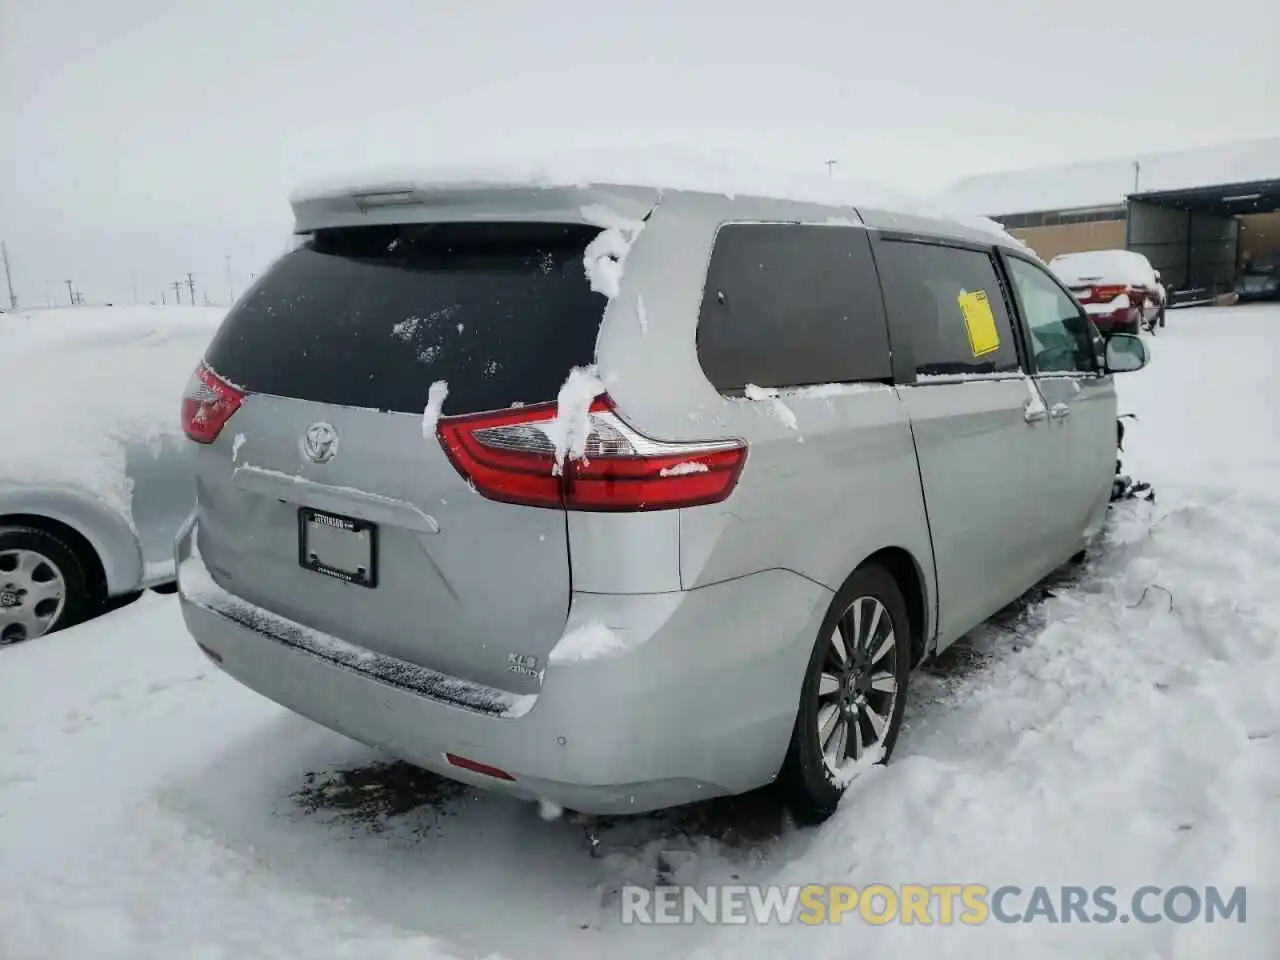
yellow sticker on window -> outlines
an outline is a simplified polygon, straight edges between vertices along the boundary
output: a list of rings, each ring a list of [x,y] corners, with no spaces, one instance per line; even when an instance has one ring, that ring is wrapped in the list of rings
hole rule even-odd
[[[956,297],[962,312],[973,357],[980,357],[997,351],[1001,345],[995,319],[986,292],[980,290],[972,292],[962,292]]]

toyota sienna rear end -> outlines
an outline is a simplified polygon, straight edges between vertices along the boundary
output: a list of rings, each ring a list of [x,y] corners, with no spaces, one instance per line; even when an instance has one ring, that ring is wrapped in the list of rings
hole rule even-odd
[[[861,525],[876,542],[904,516],[929,551],[909,427],[891,386],[858,395],[856,421],[840,421],[830,394],[815,400],[808,462],[793,430],[765,407],[728,399],[707,378],[695,346],[710,252],[730,199],[629,187],[492,187],[321,194],[294,202],[299,242],[231,310],[186,390],[183,418],[198,461],[197,505],[177,545],[184,618],[199,647],[228,673],[269,698],[346,735],[459,780],[592,813],[641,811],[754,788],[774,778],[789,747],[803,676],[834,589],[803,566],[841,563],[856,538],[810,550],[812,527],[855,477],[863,494],[890,502]],[[814,516],[783,535],[769,534],[788,507],[777,494],[806,487]],[[797,205],[764,201],[741,209],[761,221],[798,221]],[[854,271],[837,261],[834,283],[875,282],[869,265]],[[856,347],[847,356],[814,354],[822,364],[874,354]],[[814,468],[798,487],[785,481],[804,462]],[[830,219],[828,208],[800,209],[821,224]],[[865,231],[848,229],[850,243],[867,246]],[[748,475],[752,492],[734,499]]]

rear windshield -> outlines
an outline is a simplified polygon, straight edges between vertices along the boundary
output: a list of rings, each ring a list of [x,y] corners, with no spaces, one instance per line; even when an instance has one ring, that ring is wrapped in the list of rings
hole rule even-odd
[[[582,255],[599,228],[562,223],[382,225],[320,232],[276,263],[230,312],[208,350],[206,360],[218,374],[249,391],[395,412],[421,412],[433,381],[448,381],[444,414],[469,413],[555,399],[570,367],[591,363],[606,299],[590,290]]]

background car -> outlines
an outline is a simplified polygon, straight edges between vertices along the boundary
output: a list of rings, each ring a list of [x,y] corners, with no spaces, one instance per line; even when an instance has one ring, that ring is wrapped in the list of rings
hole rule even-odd
[[[0,396],[4,397],[5,416],[0,417],[0,645],[31,639],[71,624],[91,613],[105,600],[173,582],[172,540],[193,500],[192,476],[174,399],[191,365],[200,357],[224,311],[220,309],[172,308],[89,308],[9,312],[0,322]]]
[[[1084,307],[1096,326],[1105,334],[1115,332],[1139,333],[1144,326],[1150,327],[1161,316],[1164,306],[1164,289],[1155,270],[1143,254],[1125,250],[1101,250],[1059,255],[1049,262],[1049,267],[1063,282]]]
[[[1240,301],[1280,300],[1280,265],[1273,263],[1263,263],[1247,266],[1238,281],[1235,290]]]

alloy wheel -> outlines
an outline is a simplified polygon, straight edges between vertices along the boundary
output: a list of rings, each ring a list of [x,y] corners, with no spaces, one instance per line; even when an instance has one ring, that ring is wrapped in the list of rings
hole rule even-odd
[[[817,732],[818,746],[828,770],[835,777],[847,760],[858,760],[884,741],[894,714],[898,693],[897,668],[897,647],[894,622],[884,604],[877,597],[865,596],[854,600],[839,619],[829,639],[818,686]]]
[[[42,553],[27,549],[0,550],[0,646],[36,638],[47,632],[58,620],[66,606],[67,590],[64,577],[57,565]]]

